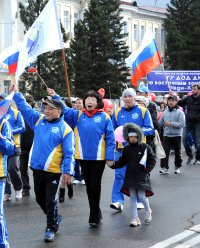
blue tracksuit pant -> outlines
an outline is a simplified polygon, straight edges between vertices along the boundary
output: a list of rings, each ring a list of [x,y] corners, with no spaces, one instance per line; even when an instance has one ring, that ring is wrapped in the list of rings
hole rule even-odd
[[[0,180],[0,248],[9,248],[8,237],[7,228],[4,214],[3,207],[3,201],[5,189],[5,180]]]
[[[112,191],[112,203],[119,202],[122,204],[124,203],[124,194],[120,192],[121,189],[123,184],[126,170],[126,166],[123,167],[118,169],[115,169],[115,178]],[[121,152],[119,152],[117,151],[115,155],[115,159],[117,162],[120,156],[121,156]]]

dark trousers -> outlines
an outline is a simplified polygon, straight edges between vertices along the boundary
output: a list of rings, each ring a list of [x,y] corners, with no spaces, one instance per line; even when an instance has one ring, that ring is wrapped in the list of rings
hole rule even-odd
[[[7,166],[8,170],[8,173],[6,181],[5,193],[7,194],[11,194],[11,182],[13,186],[15,191],[18,191],[22,189],[22,184],[20,172],[19,167],[19,155],[15,155],[8,158]]]
[[[80,160],[80,163],[84,179],[85,179],[86,187],[88,198],[90,210],[89,221],[89,223],[93,222],[95,223],[99,223],[102,217],[101,214],[100,206],[101,186],[101,181],[102,177],[105,167],[105,161],[84,160],[83,160]]]
[[[25,190],[30,190],[31,186],[30,188],[29,178],[28,167],[29,155],[29,151],[22,151],[20,157],[20,167],[21,177],[24,191]]]
[[[183,142],[186,152],[187,156],[191,157],[191,158],[193,157],[192,150],[191,146],[187,144],[189,143],[187,141],[189,133],[192,131],[193,131],[195,143],[196,145],[196,154],[195,158],[198,160],[200,160],[200,123],[195,124],[197,125],[190,126],[186,124],[185,128],[184,126],[183,135]]]
[[[182,164],[181,147],[181,136],[171,137],[163,136],[163,147],[165,151],[166,155],[166,158],[161,159],[161,168],[165,168],[169,169],[169,164],[168,166],[170,152],[172,148],[174,148],[175,154],[175,167],[180,168]]]
[[[57,192],[59,184],[61,174],[56,173],[52,173],[44,171],[37,170],[33,170],[34,188],[37,203],[38,203],[46,215],[47,219],[47,228],[49,228],[54,231],[56,230],[57,226],[58,217],[57,200]]]

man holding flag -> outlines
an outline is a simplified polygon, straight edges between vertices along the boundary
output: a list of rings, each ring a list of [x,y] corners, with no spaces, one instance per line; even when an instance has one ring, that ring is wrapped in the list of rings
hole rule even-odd
[[[30,167],[33,172],[34,188],[37,202],[45,214],[47,221],[44,237],[45,242],[50,242],[54,241],[55,233],[58,231],[62,216],[58,214],[57,195],[61,174],[63,174],[64,181],[68,186],[71,182],[71,177],[74,170],[74,134],[72,130],[64,121],[62,114],[63,105],[62,101],[49,99],[43,102],[44,111],[44,115],[39,113],[28,104],[22,94],[18,92],[18,88],[16,84],[12,84],[10,91],[15,93],[13,99],[15,102],[25,121],[34,132],[34,137],[29,159]]]

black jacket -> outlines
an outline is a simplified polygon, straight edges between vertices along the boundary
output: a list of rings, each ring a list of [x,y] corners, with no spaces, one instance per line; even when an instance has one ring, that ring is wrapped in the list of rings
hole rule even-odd
[[[21,135],[21,149],[22,153],[25,152],[29,152],[32,146],[34,135],[34,134],[33,130],[29,127],[27,123],[25,122],[26,129],[25,132],[24,131]]]
[[[197,124],[200,123],[200,95],[196,97],[193,96],[193,95],[185,97],[183,100],[179,100],[178,103],[179,106],[185,106],[187,107],[186,114],[186,121],[187,125],[192,126]]]
[[[154,194],[151,187],[150,181],[150,177],[149,172],[154,168],[156,161],[155,155],[152,149],[149,145],[143,143],[143,144],[138,145],[130,144],[123,149],[122,155],[119,159],[112,167],[113,168],[120,168],[126,165],[127,163],[127,167],[124,181],[123,185],[121,189],[121,192],[129,196],[130,195],[129,191],[132,187],[132,189],[145,190],[146,192],[146,196],[151,196]],[[147,158],[146,167],[140,163],[146,149],[147,149]]]

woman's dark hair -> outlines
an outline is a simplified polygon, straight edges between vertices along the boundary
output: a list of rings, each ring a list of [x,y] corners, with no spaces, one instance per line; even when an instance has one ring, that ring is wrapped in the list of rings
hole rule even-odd
[[[97,92],[92,90],[90,90],[90,92],[89,90],[83,100],[83,104],[85,109],[85,101],[87,97],[95,97],[97,100],[97,109],[102,109],[104,106],[103,99],[101,95]]]

